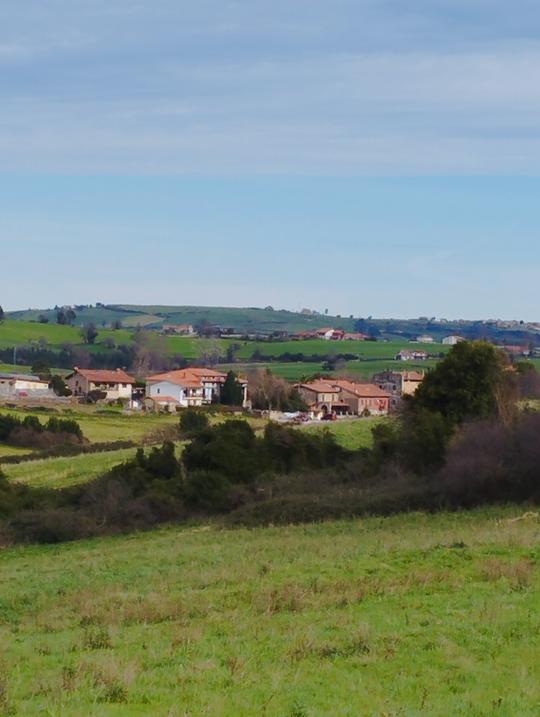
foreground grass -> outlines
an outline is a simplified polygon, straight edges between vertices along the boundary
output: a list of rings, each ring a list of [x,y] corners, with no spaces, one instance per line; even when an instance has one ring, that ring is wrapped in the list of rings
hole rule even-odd
[[[508,508],[429,516],[418,514],[294,527],[228,531],[216,527],[168,528],[149,533],[46,547],[9,548],[2,552],[0,613],[1,677],[0,703],[4,711],[19,715],[144,715],[250,717],[257,715],[284,717],[455,715],[538,715],[540,711],[540,574],[539,519],[511,520],[519,511]]]

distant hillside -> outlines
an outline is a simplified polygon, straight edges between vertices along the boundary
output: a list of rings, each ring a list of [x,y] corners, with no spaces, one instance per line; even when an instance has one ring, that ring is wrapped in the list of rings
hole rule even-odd
[[[124,326],[129,327],[143,326],[158,327],[164,323],[188,323],[195,324],[204,321],[226,328],[232,328],[239,332],[274,331],[286,331],[291,332],[324,326],[341,327],[351,331],[354,327],[355,319],[315,314],[305,314],[296,312],[250,307],[246,308],[226,307],[135,305],[121,304],[119,305],[100,305],[88,307],[79,306],[74,308],[76,315],[75,324],[79,326],[91,322],[99,326],[109,326],[116,321],[121,321]],[[56,309],[30,309],[8,313],[9,318],[27,321],[37,321],[42,314],[53,324],[56,317]]]
[[[125,329],[140,326],[159,328],[165,323],[189,323],[195,325],[205,322],[240,333],[270,333],[275,331],[292,333],[326,326],[340,328],[350,331],[357,330],[380,338],[410,340],[426,334],[437,341],[450,334],[457,334],[469,339],[484,338],[497,342],[522,345],[527,344],[540,345],[540,324],[526,324],[522,322],[472,321],[446,321],[427,318],[407,319],[384,319],[340,317],[314,313],[294,312],[280,309],[248,307],[169,306],[165,305],[98,304],[94,306],[75,306],[75,326],[93,323],[99,328],[109,328],[119,321]],[[56,320],[56,309],[32,309],[10,312],[6,315],[11,319],[36,322],[43,316],[53,325]]]

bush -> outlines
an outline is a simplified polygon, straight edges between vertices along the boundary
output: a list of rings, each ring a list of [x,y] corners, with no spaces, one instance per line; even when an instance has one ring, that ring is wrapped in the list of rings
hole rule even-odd
[[[88,518],[72,510],[51,509],[49,510],[37,510],[21,511],[8,524],[8,528],[16,540],[21,542],[56,543],[78,539],[92,535],[95,529]]]
[[[208,414],[190,407],[182,410],[179,423],[181,432],[191,436],[203,430],[209,426]]]
[[[185,496],[186,504],[194,508],[210,512],[225,512],[231,509],[232,503],[231,485],[227,478],[219,473],[212,471],[196,470],[189,474],[185,484]]]
[[[441,492],[447,502],[453,505],[469,506],[498,501],[540,501],[540,413],[522,414],[514,423],[507,426],[497,421],[481,421],[466,425],[449,449],[447,461],[437,477]]]
[[[249,483],[264,470],[261,452],[254,431],[246,421],[240,420],[230,420],[218,425],[204,430],[197,434],[185,448],[183,453],[182,460],[188,471],[200,470],[220,473],[235,483]]]

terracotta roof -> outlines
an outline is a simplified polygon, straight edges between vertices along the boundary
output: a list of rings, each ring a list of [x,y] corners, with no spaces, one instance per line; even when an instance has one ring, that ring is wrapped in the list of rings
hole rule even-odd
[[[133,384],[136,382],[134,378],[121,369],[111,370],[102,370],[82,369],[75,366],[73,373],[68,378],[77,373],[85,378],[89,381],[95,383],[122,383]]]
[[[223,383],[227,377],[227,373],[208,368],[196,367],[189,367],[185,369],[175,370],[159,374],[155,374],[148,377],[147,381],[153,383],[153,382],[166,381],[175,384],[188,387],[200,387],[204,381]],[[247,383],[246,379],[239,376],[237,378],[240,383]]]
[[[298,384],[300,387],[319,393],[334,393],[338,392],[332,383],[322,381],[312,381],[314,382]]]
[[[374,384],[354,382],[344,379],[335,379],[334,384],[340,388],[359,397],[380,398],[389,398],[391,395]]]

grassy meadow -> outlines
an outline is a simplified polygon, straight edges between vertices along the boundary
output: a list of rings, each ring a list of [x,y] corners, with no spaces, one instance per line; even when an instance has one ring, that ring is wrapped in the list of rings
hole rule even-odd
[[[44,423],[50,415],[53,415],[76,420],[80,425],[84,436],[91,442],[109,442],[121,440],[131,440],[137,442],[149,439],[157,432],[159,437],[159,431],[167,426],[178,425],[179,417],[172,414],[144,413],[126,413],[113,408],[101,409],[90,406],[79,405],[76,409],[48,412],[34,411],[30,408],[10,408],[0,407],[0,413],[18,416],[23,419],[25,415],[38,415]]]
[[[9,480],[37,487],[62,488],[79,483],[83,483],[101,475],[116,465],[135,456],[136,448],[130,448],[113,451],[83,454],[70,457],[58,457],[12,464],[5,464],[1,466],[3,472]]]
[[[383,417],[372,417],[366,418],[340,419],[336,421],[331,421],[319,423],[309,423],[301,429],[312,432],[314,431],[329,430],[340,445],[351,450],[355,450],[361,447],[370,447],[372,444],[372,429],[377,425],[390,419]]]
[[[540,713],[540,558],[538,517],[518,519],[523,511],[509,507],[438,515],[415,514],[291,527],[227,530],[214,525],[163,528],[152,532],[52,546],[10,548],[3,550],[0,564],[0,706],[5,714],[61,717],[139,715],[235,717],[430,716],[490,717],[494,715],[534,717]]]

